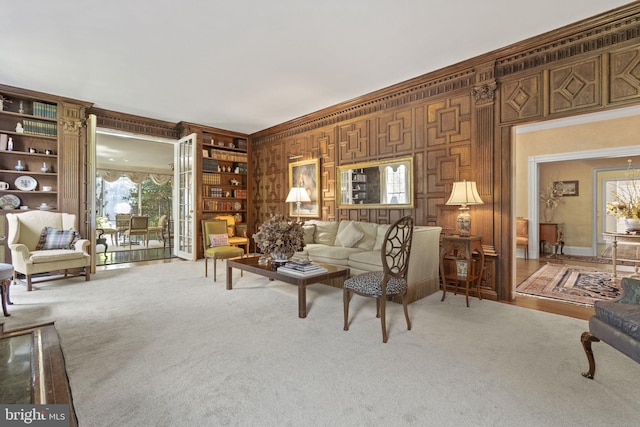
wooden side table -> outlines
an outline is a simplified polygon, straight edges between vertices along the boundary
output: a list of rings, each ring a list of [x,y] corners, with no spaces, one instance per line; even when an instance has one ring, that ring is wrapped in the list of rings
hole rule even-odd
[[[539,230],[540,254],[544,254],[545,244],[547,243],[553,246],[553,254],[558,255],[558,249],[560,249],[560,253],[563,254],[564,244],[564,240],[560,238],[559,233],[561,230],[561,224],[557,223],[539,223]]]
[[[482,244],[482,236],[475,236],[463,237],[456,235],[443,236],[442,246],[440,254],[440,272],[443,290],[443,295],[441,301],[445,300],[448,284],[454,285],[454,294],[457,293],[458,283],[464,283],[465,289],[467,307],[469,307],[469,285],[476,281],[478,298],[482,299],[480,288],[481,279],[485,265],[485,259]],[[459,254],[463,255],[467,263],[467,272],[466,276],[459,276],[456,271],[450,272],[446,272],[444,260],[449,255],[458,256]],[[472,268],[473,264],[473,254],[475,253],[479,256],[479,262],[477,268]]]

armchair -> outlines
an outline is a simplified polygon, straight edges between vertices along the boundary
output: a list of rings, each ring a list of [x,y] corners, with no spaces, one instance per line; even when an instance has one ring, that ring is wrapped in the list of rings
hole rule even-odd
[[[229,241],[229,245],[234,246],[244,246],[244,251],[248,256],[249,250],[249,239],[247,233],[247,224],[242,224],[236,223],[235,219],[233,215],[219,215],[214,218],[220,220],[224,220],[227,222],[228,230]]]
[[[90,281],[90,273],[91,257],[88,252],[90,241],[85,239],[77,239],[76,225],[76,215],[43,211],[30,211],[23,213],[10,213],[6,215],[8,224],[8,245],[11,251],[12,263],[16,274],[20,273],[26,276],[28,292],[32,290],[33,274],[48,273],[52,274],[50,278],[39,279],[36,283],[64,278],[70,275],[75,276],[84,276],[86,281]],[[64,271],[63,277],[56,273],[60,271]]]
[[[640,364],[640,280],[631,278],[623,278],[621,284],[624,294],[616,300],[608,301],[596,301],[594,305],[596,315],[589,317],[589,331],[582,334],[581,341],[589,363],[589,370],[581,375],[587,378],[593,379],[595,372],[595,362],[591,346],[591,342],[597,342],[601,340]]]

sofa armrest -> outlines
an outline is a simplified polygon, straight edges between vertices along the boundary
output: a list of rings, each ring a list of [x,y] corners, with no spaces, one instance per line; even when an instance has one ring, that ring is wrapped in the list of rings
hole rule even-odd
[[[90,241],[86,239],[78,239],[74,245],[75,249],[75,251],[87,253],[88,254],[89,247],[90,245]]]
[[[26,260],[29,259],[30,253],[30,252],[27,246],[23,244],[18,243],[16,244],[10,244],[9,247],[12,253],[15,254],[19,255],[22,259]]]

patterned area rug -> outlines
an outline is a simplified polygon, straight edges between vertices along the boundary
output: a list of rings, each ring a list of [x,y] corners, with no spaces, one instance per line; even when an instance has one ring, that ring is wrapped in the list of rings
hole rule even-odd
[[[591,268],[568,265],[548,263],[540,268],[517,286],[516,291],[518,293],[537,296],[592,306],[595,300],[608,300],[620,296],[619,282],[614,281],[612,273]]]

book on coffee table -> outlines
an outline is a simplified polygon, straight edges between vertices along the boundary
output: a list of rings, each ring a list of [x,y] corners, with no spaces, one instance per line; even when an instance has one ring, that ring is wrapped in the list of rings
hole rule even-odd
[[[308,277],[321,274],[327,273],[329,271],[323,267],[318,265],[314,265],[313,268],[301,269],[296,268],[289,266],[287,263],[286,265],[278,267],[277,271],[280,273],[301,277]]]

